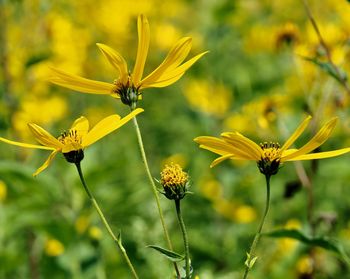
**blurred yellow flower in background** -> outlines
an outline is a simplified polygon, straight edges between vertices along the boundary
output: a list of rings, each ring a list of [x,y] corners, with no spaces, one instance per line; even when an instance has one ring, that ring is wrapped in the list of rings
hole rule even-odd
[[[314,260],[309,256],[303,256],[298,260],[296,268],[299,273],[304,274],[312,274],[314,269]]]
[[[7,186],[4,181],[0,180],[0,202],[6,201],[5,200],[7,196]]]
[[[218,180],[211,178],[206,178],[208,179],[203,179],[203,180],[200,184],[200,190],[205,197],[210,200],[213,201],[217,200],[222,198],[223,191],[222,186]]]
[[[95,240],[100,240],[102,236],[102,231],[97,226],[93,226],[91,227],[90,227],[88,232],[90,237]]]
[[[298,245],[299,241],[291,238],[282,238],[278,240],[278,250],[277,254],[280,255],[282,254],[280,253],[286,254],[290,253]],[[296,219],[289,219],[284,226],[285,229],[289,229],[290,230],[294,229],[296,230],[300,230],[302,225],[300,221]]]
[[[140,90],[152,87],[165,87],[175,82],[180,79],[187,69],[188,69],[207,52],[202,53],[197,55],[184,63],[183,62],[187,56],[192,46],[192,39],[188,37],[181,38],[170,51],[162,63],[152,72],[144,78],[142,78],[145,65],[148,53],[150,37],[150,33],[148,19],[143,15],[138,16],[138,49],[134,68],[132,74],[128,69],[127,64],[123,57],[117,52],[108,46],[100,43],[97,45],[110,64],[117,70],[119,77],[112,83],[101,82],[88,79],[73,75],[61,70],[53,68],[53,77],[49,78],[52,83],[68,88],[85,93],[98,94],[107,94],[120,99],[125,104],[135,108],[137,100],[139,99],[141,94]]]
[[[65,249],[63,244],[58,240],[53,238],[50,238],[46,240],[44,249],[45,253],[49,256],[55,257],[60,255],[63,254]]]
[[[19,109],[13,114],[12,119],[12,124],[15,130],[19,132],[22,135],[28,135],[28,128],[27,123],[33,122],[42,125],[47,125],[54,122],[62,119],[66,115],[67,111],[67,104],[65,100],[60,97],[55,96],[53,97],[47,97],[43,98],[41,97],[23,98]]]
[[[257,216],[256,210],[252,207],[247,205],[241,205],[237,207],[234,212],[234,220],[239,223],[249,223],[254,222]]]
[[[164,159],[161,163],[161,168],[164,168],[166,164],[167,165],[168,165],[172,163],[180,165],[182,168],[186,168],[187,164],[188,164],[188,160],[185,154],[177,153],[178,154],[174,154]]]
[[[27,124],[30,130],[38,142],[43,145],[36,145],[12,141],[4,138],[0,137],[0,141],[10,144],[26,148],[48,150],[52,151],[48,159],[44,163],[33,175],[35,176],[47,168],[58,152],[62,152],[68,162],[75,163],[76,158],[82,160],[84,156],[83,149],[87,147],[124,125],[135,116],[142,112],[144,109],[136,109],[123,118],[116,114],[108,116],[95,125],[90,131],[89,128],[89,122],[85,117],[81,117],[75,120],[68,132],[64,132],[60,137],[56,138],[39,126],[33,123]]]
[[[79,234],[83,234],[87,229],[90,223],[90,219],[89,217],[85,215],[82,215],[78,217],[74,225],[76,230]]]
[[[255,209],[248,205],[240,204],[239,202],[231,201],[222,198],[213,201],[213,206],[216,211],[220,214],[228,219],[233,221],[237,223],[250,223],[256,220],[257,214],[255,210]]]
[[[231,107],[233,96],[229,89],[222,84],[214,84],[207,81],[208,80],[191,80],[187,85],[184,90],[184,94],[186,98],[189,103],[193,108],[198,109],[208,114],[211,114],[218,117],[224,117]]]

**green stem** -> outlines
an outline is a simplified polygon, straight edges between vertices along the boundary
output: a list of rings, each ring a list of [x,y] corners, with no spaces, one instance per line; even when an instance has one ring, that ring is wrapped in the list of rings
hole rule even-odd
[[[134,278],[137,279],[139,278],[128,256],[126,251],[121,242],[120,239],[115,236],[99,206],[92,193],[85,182],[83,174],[81,168],[80,161],[79,163],[75,163],[80,179],[87,194],[89,198],[99,215],[101,219],[109,234],[115,242],[119,248],[132,273]]]
[[[254,255],[256,247],[261,236],[261,232],[267,215],[269,209],[270,199],[270,175],[265,175],[266,181],[266,186],[267,190],[266,195],[266,202],[264,214],[258,229],[257,233],[256,233],[252,244],[250,248],[248,256],[249,258],[247,259],[245,272],[243,278],[244,279],[248,278],[248,274],[253,265],[255,260],[253,259],[257,256]]]
[[[175,202],[177,215],[178,219],[181,229],[183,236],[184,245],[185,249],[185,265],[186,275],[186,279],[190,279],[190,263],[189,250],[189,246],[187,234],[184,222],[182,217],[180,205],[180,200],[176,199]]]
[[[142,158],[146,171],[152,190],[157,205],[158,211],[162,226],[165,238],[169,249],[173,250],[172,244],[169,235],[164,219],[163,214],[161,207],[157,189],[150,171],[146,155],[144,148],[143,141],[140,129],[137,120],[136,115],[133,119],[133,121],[135,128],[137,136],[139,146]],[[179,271],[176,263],[173,263],[177,277],[179,279],[180,277],[180,273]]]

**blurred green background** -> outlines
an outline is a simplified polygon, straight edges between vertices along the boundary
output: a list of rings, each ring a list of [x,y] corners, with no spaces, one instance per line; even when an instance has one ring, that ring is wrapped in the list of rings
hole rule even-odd
[[[307,114],[314,115],[312,125],[297,143],[298,148],[309,139],[321,125],[335,115],[340,119],[332,138],[320,148],[324,151],[350,146],[349,94],[345,88],[320,67],[302,58],[309,57],[327,62],[326,55],[308,19],[301,1],[207,0],[146,1],[108,0],[94,1],[0,0],[0,132],[2,137],[25,142],[34,142],[26,124],[33,121],[57,136],[69,128],[73,120],[84,114],[92,124],[113,113],[126,115],[129,109],[112,97],[81,94],[49,84],[50,65],[88,78],[110,82],[116,78],[116,73],[102,56],[95,43],[105,43],[117,50],[133,65],[137,46],[137,15],[144,13],[150,22],[151,42],[145,73],[149,73],[162,61],[170,48],[181,36],[193,37],[191,56],[206,50],[211,51],[201,59],[175,84],[166,88],[145,90],[140,106],[146,111],[138,117],[153,177],[157,178],[165,163],[178,162],[191,175],[191,192],[183,201],[183,214],[188,230],[194,274],[201,279],[241,278],[246,254],[263,212],[265,197],[264,177],[259,173],[254,162],[225,162],[211,170],[209,166],[215,155],[198,148],[192,138],[201,135],[218,136],[221,132],[236,130],[257,141],[285,141]],[[105,230],[84,192],[74,167],[58,156],[50,167],[36,178],[31,175],[49,154],[45,151],[23,149],[0,143],[0,279],[32,278],[131,278],[129,270]],[[167,260],[146,246],[152,244],[166,246],[154,200],[141,159],[133,126],[129,123],[85,151],[82,167],[88,183],[115,231],[121,230],[124,244],[141,278],[171,278],[172,266]],[[335,238],[348,252],[350,248],[350,222],[349,155],[322,161],[286,164],[272,180],[272,198],[270,210],[264,230],[269,231],[281,228],[295,228],[310,236],[311,228],[308,215],[312,214],[316,236]],[[258,259],[250,278],[350,278],[349,269],[339,255],[318,247],[311,247],[292,239],[263,237],[257,251]],[[350,5],[347,0],[310,1],[310,6],[335,63],[345,74],[349,73]],[[175,250],[182,254],[183,246],[173,203],[161,196],[162,205]],[[300,176],[304,172],[313,183],[313,210],[308,206],[310,199],[307,183],[301,183]]]

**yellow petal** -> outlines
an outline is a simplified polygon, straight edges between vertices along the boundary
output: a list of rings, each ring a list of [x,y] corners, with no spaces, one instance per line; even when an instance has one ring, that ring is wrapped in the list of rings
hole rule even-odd
[[[314,153],[303,155],[297,156],[290,159],[288,161],[308,160],[321,159],[334,157],[350,152],[350,148],[342,148],[344,149],[339,149],[337,150],[324,152]]]
[[[218,164],[228,159],[230,159],[235,156],[232,154],[227,154],[225,155],[224,155],[216,159],[211,163],[210,168],[212,168],[216,166]]]
[[[120,118],[120,116],[115,114],[107,117],[102,120],[94,126],[82,140],[82,147],[86,147],[92,144],[107,135],[120,127],[126,123],[130,120],[135,116],[144,111],[142,110],[144,109],[138,108],[133,111],[123,118]]]
[[[84,149],[83,148],[82,144],[81,144],[77,142],[71,142],[66,144],[65,144],[62,149],[61,152],[64,153],[68,153],[72,151],[76,151]]]
[[[137,53],[136,60],[132,76],[136,87],[138,87],[138,86],[143,74],[145,64],[147,57],[149,47],[150,35],[149,24],[147,19],[145,15],[140,15],[138,18],[138,48]]]
[[[308,125],[312,117],[310,116],[308,116],[299,126],[295,131],[289,138],[282,147],[281,150],[282,151],[286,150],[296,141],[306,128]]]
[[[333,118],[325,124],[313,138],[307,143],[302,147],[295,152],[290,154],[286,156],[282,156],[281,160],[284,161],[288,161],[301,155],[307,154],[308,153],[314,150],[323,144],[330,136],[336,124],[337,120],[337,118]]]
[[[154,87],[158,88],[165,87],[174,83],[181,78],[184,73],[198,60],[204,55],[209,52],[204,52],[202,53],[197,55],[186,62],[180,66],[174,69],[169,69],[165,72],[155,81],[151,83],[149,82],[141,82],[141,89],[147,88],[150,87]]]
[[[242,145],[238,143],[229,142],[229,143],[224,140],[213,137],[207,137],[203,136],[205,137],[199,137],[194,140],[198,143],[200,143],[199,147],[210,151],[220,155],[234,154],[235,158],[239,159],[248,160],[256,160],[256,158],[252,156],[250,152],[247,152],[244,148],[242,149]]]
[[[49,81],[60,86],[67,88],[84,93],[97,94],[111,94],[113,89],[114,89],[115,85],[109,83],[97,81],[92,80],[80,77],[76,75],[71,74],[55,68],[50,68],[53,72],[54,76],[49,79]]]
[[[39,126],[33,123],[29,123],[28,126],[30,130],[35,137],[38,142],[46,146],[56,149],[61,149],[63,146],[64,145],[60,142],[58,140],[45,130]]]
[[[86,135],[89,129],[89,121],[83,116],[75,120],[71,128],[71,130],[76,130],[81,137],[82,135],[82,137]]]
[[[175,45],[169,52],[167,56],[161,64],[151,73],[141,81],[141,84],[150,84],[155,82],[161,77],[163,73],[169,69],[173,69],[175,68],[182,63],[187,56],[192,46],[192,39],[188,37],[183,37],[185,38],[180,39]]]
[[[244,153],[248,156],[250,160],[256,160],[256,161],[260,160],[263,154],[261,149],[259,145],[256,144],[256,143],[244,136],[239,133],[235,132],[236,133],[224,133],[221,135],[225,141],[233,145],[239,150]]]
[[[194,139],[194,141],[200,145],[199,147],[220,155],[224,155],[232,153],[232,149],[230,145],[223,140],[215,137],[203,136],[201,136]]]
[[[127,81],[128,77],[128,73],[127,64],[123,57],[117,52],[110,47],[106,45],[98,43],[95,45],[97,45],[102,53],[112,66],[118,70],[119,77],[123,84]]]
[[[36,145],[24,143],[12,141],[4,138],[0,137],[0,141],[13,145],[22,147],[27,148],[37,149],[48,150],[55,150],[55,148],[51,147]]]
[[[57,150],[56,150],[52,152],[48,158],[41,167],[38,168],[33,175],[34,176],[36,176],[44,170],[49,166],[51,162],[59,151]]]

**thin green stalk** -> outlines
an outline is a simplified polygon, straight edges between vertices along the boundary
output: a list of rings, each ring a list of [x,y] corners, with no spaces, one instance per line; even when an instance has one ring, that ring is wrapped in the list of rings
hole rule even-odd
[[[134,278],[137,279],[139,278],[128,256],[126,251],[121,242],[114,234],[107,221],[104,215],[99,206],[92,193],[85,182],[83,174],[81,168],[80,161],[79,163],[75,163],[80,179],[87,194],[89,198],[99,215],[102,221],[108,232],[114,241],[115,241],[127,263]]]
[[[173,250],[172,244],[169,235],[165,222],[163,214],[161,207],[157,189],[150,171],[146,155],[144,148],[143,141],[140,129],[137,120],[136,115],[133,119],[133,121],[135,128],[137,136],[139,146],[142,158],[146,171],[148,178],[150,182],[153,194],[156,201],[157,206],[159,215],[161,222],[165,238],[169,249]],[[178,278],[180,278],[180,273],[179,271],[176,263],[173,263],[177,277]]]
[[[178,219],[181,229],[183,236],[184,245],[185,249],[185,265],[186,275],[186,279],[190,279],[190,263],[189,250],[189,246],[187,234],[184,222],[182,217],[180,205],[180,200],[176,199],[175,202],[177,215]]]
[[[267,190],[266,195],[266,199],[265,210],[260,224],[257,233],[256,233],[248,254],[248,258],[246,262],[246,267],[243,279],[246,279],[250,270],[253,266],[256,259],[256,256],[254,255],[256,247],[261,236],[261,232],[267,215],[269,209],[270,199],[270,175],[265,175],[266,181],[266,186]]]

